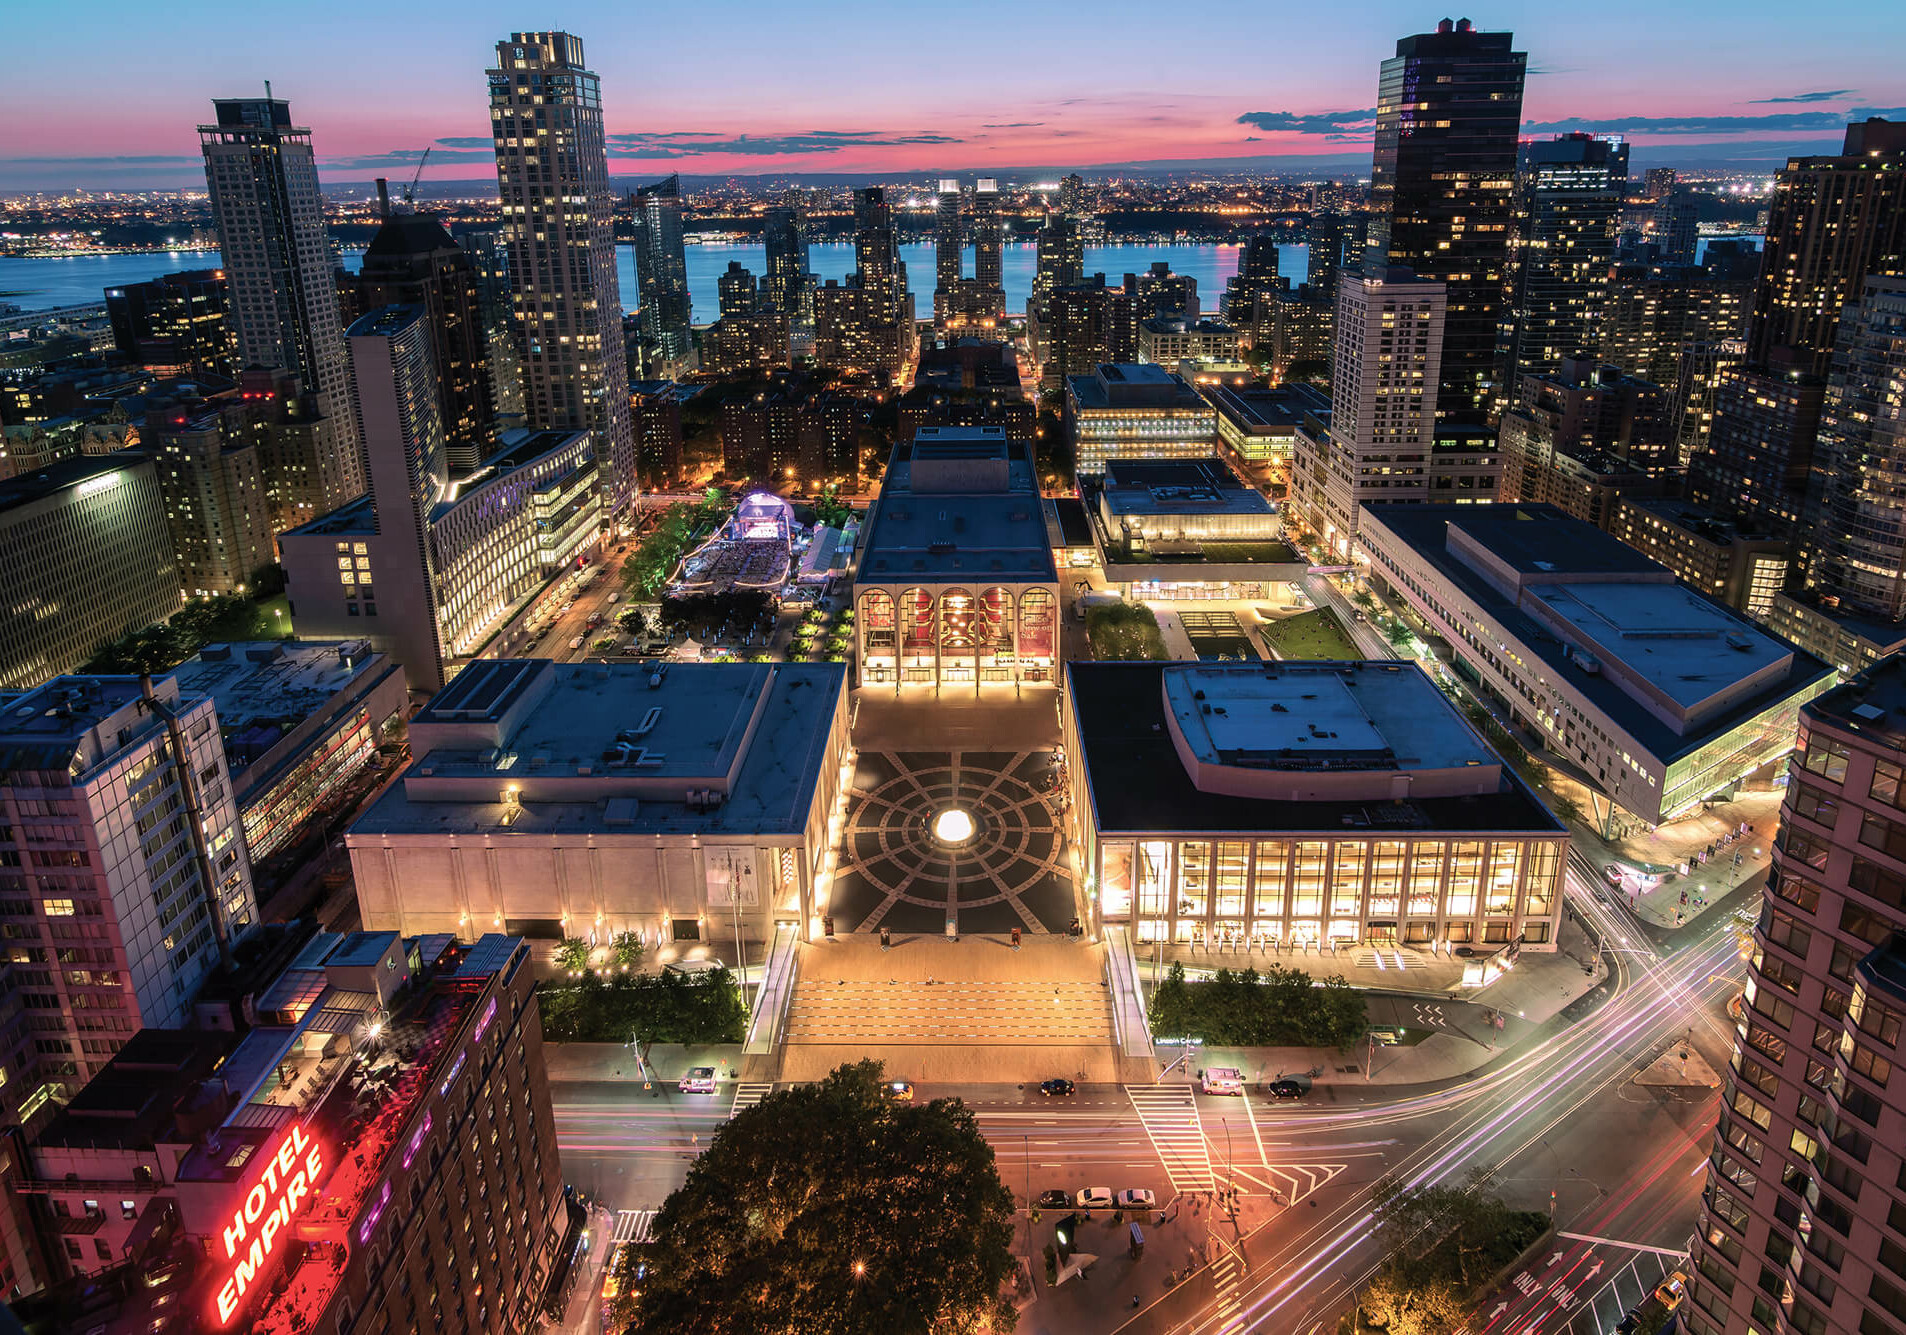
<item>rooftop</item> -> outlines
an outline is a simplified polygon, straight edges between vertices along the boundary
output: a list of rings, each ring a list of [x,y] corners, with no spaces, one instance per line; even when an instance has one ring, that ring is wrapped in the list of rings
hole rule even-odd
[[[1467,507],[1376,505],[1365,508],[1372,525],[1369,541],[1381,544],[1384,528],[1541,661],[1541,677],[1566,686],[1666,764],[1688,754],[1830,674],[1827,665],[1765,634],[1730,610],[1676,584],[1670,571],[1592,526],[1545,505],[1504,504]],[[1677,728],[1643,700],[1638,683],[1621,679],[1626,672],[1661,693],[1684,721]],[[1732,688],[1757,675],[1744,691]]]
[[[1837,687],[1818,696],[1806,706],[1806,715],[1842,730],[1866,735],[1882,745],[1906,752],[1906,655],[1896,654],[1876,662]]]
[[[1086,774],[1100,831],[1133,833],[1178,831],[1296,832],[1375,828],[1561,833],[1562,826],[1492,753],[1417,666],[1380,662],[1239,665],[1075,662],[1068,665],[1068,694],[1077,717]],[[1339,795],[1363,787],[1354,797],[1331,795],[1305,800],[1267,798],[1200,786],[1173,740],[1181,735],[1195,764],[1290,785],[1310,783]],[[1421,775],[1426,783],[1440,772],[1453,795],[1423,796],[1407,775]]]
[[[1270,518],[1276,509],[1262,493],[1244,483],[1222,461],[1210,458],[1178,460],[1107,460],[1101,495],[1105,506],[1113,515],[1208,514],[1252,515]]]
[[[1203,393],[1219,414],[1249,434],[1289,435],[1301,424],[1306,414],[1330,412],[1329,396],[1310,384],[1295,382],[1268,388],[1244,388],[1215,384],[1204,387]]]
[[[267,641],[209,645],[172,671],[184,691],[213,697],[235,773],[306,719],[321,712],[341,693],[368,678],[380,664],[390,670],[364,639],[344,641]]]
[[[132,1035],[104,1069],[94,1076],[32,1141],[35,1148],[151,1149],[158,1141],[174,1138],[175,1109],[201,1085],[236,1042],[235,1036],[215,1030],[140,1029]]]
[[[509,830],[517,835],[569,832],[797,834],[803,830],[843,689],[845,669],[839,665],[672,664],[660,670],[648,663],[556,664],[543,659],[476,662],[462,671],[409,725],[413,764],[353,825],[351,837]]]
[[[945,582],[1050,582],[1057,579],[1028,443],[1009,440],[1000,426],[922,429],[913,441],[895,446],[879,498],[864,525],[857,581],[884,584],[914,578]]]
[[[117,484],[108,479],[128,468],[148,463],[150,456],[135,449],[96,456],[84,455],[64,460],[49,467],[0,481],[0,514],[46,499],[68,489],[76,489],[82,498],[106,490]]]
[[[117,734],[109,738],[96,731],[112,717],[141,699],[143,691],[138,677],[102,675],[72,675],[55,678],[36,689],[8,699],[0,716],[0,771],[19,769],[68,770],[81,774],[126,744]],[[158,698],[179,705],[182,693],[168,678],[154,682]],[[156,719],[130,730],[138,737],[158,726]],[[149,717],[142,711],[138,717],[143,721]]]
[[[1683,499],[1669,498],[1625,497],[1623,502],[1634,509],[1644,511],[1717,545],[1725,546],[1737,542],[1773,543],[1778,541],[1768,534],[1746,531],[1736,522]]]
[[[376,536],[377,532],[373,504],[367,493],[332,511],[289,531],[295,535],[370,537]]]
[[[1210,407],[1194,388],[1181,377],[1162,366],[1149,363],[1103,363],[1091,375],[1074,375],[1067,378],[1068,395],[1078,408],[1085,410],[1148,408],[1187,412],[1210,411]]]

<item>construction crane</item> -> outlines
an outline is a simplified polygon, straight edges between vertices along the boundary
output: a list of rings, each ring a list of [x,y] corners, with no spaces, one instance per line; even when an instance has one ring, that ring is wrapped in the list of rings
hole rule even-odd
[[[431,147],[427,146],[423,152],[411,181],[403,192],[403,202],[414,210],[415,193],[423,170],[431,151]]]

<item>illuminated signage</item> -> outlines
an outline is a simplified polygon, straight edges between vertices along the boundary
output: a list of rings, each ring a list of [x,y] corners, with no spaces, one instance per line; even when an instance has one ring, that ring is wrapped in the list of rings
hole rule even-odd
[[[225,1256],[217,1263],[229,1269],[217,1290],[216,1307],[217,1324],[223,1327],[232,1321],[250,1290],[257,1285],[282,1242],[292,1220],[309,1204],[326,1167],[322,1147],[298,1122],[288,1128],[254,1179],[230,1221],[220,1232]]]
[[[483,1014],[475,1031],[473,1042],[480,1043],[494,1019],[497,1008],[497,1000],[493,997],[489,1002]]]
[[[81,481],[77,487],[77,495],[83,498],[117,488],[123,479],[123,473],[118,470]]]
[[[440,1095],[447,1097],[453,1084],[463,1068],[467,1055],[467,1051],[459,1053],[449,1072],[440,1085]]]

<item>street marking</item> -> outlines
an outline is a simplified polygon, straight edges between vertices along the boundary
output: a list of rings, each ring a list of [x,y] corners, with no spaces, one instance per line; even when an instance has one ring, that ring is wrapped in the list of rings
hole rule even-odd
[[[775,1086],[772,1082],[764,1083],[737,1083],[729,1114],[731,1118],[739,1113],[755,1106],[774,1090]]]
[[[1321,1188],[1347,1168],[1346,1164],[1317,1164],[1279,1163],[1266,1165],[1263,1170],[1235,1168],[1237,1174],[1257,1183],[1289,1204],[1294,1205]]]
[[[1212,1191],[1216,1184],[1194,1094],[1188,1085],[1125,1086],[1127,1095],[1166,1170],[1174,1192]]]
[[[1664,1248],[1612,1238],[1567,1232],[1558,1232],[1556,1236],[1570,1240],[1605,1245],[1677,1259],[1686,1255],[1685,1251],[1671,1248]]]
[[[1238,1335],[1245,1329],[1244,1322],[1245,1316],[1242,1303],[1242,1286],[1245,1270],[1233,1247],[1215,1232],[1211,1235],[1223,1245],[1211,1265],[1214,1285],[1214,1299],[1219,1318],[1217,1335]]]
[[[652,1227],[657,1211],[653,1210],[622,1210],[617,1212],[612,1241],[617,1244],[630,1243],[645,1245],[653,1241]]]

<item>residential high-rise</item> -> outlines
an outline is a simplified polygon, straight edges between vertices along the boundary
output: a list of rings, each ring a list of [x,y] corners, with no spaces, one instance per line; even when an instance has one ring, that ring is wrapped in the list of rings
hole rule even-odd
[[[965,238],[962,194],[958,179],[944,178],[940,181],[936,199],[935,232],[935,296],[938,303],[941,293],[951,294],[955,291],[962,276]]]
[[[589,431],[596,451],[604,514],[613,521],[633,502],[637,478],[614,238],[614,199],[608,179],[599,79],[585,66],[582,39],[563,32],[516,33],[497,45],[497,66],[487,71],[500,192],[511,253],[511,282],[524,354],[525,419],[534,430]]]
[[[1508,255],[1495,391],[1503,402],[1516,395],[1522,374],[1547,375],[1566,357],[1591,350],[1606,300],[1609,269],[1614,260],[1621,208],[1627,185],[1628,146],[1616,138],[1576,133],[1523,146]]]
[[[1079,283],[1055,289],[1050,298],[1051,319],[1046,339],[1046,355],[1041,362],[1041,389],[1064,390],[1071,376],[1091,374],[1100,363],[1124,364],[1137,361],[1137,317],[1135,304],[1125,288],[1107,286],[1104,274],[1096,274]]]
[[[1695,262],[1698,245],[1698,209],[1690,191],[1676,189],[1654,201],[1651,219],[1651,236],[1658,262],[1669,265],[1690,265]]]
[[[117,350],[133,361],[157,372],[190,375],[231,375],[236,352],[226,312],[230,293],[223,270],[209,269],[168,274],[146,282],[105,289],[106,306]]]
[[[1599,359],[1640,378],[1664,385],[1675,383],[1681,351],[1690,344],[1718,344],[1743,336],[1753,291],[1753,282],[1698,268],[1666,268],[1623,263],[1613,269],[1593,340]]]
[[[1672,431],[1679,463],[1685,469],[1691,459],[1709,446],[1722,372],[1740,363],[1745,356],[1745,342],[1737,337],[1714,342],[1690,342],[1682,344],[1669,403]]]
[[[477,284],[489,361],[490,393],[499,432],[524,425],[523,347],[513,301],[510,268],[510,245],[506,228],[492,227],[466,231],[457,240],[470,257]]]
[[[1490,403],[1514,195],[1526,54],[1514,50],[1512,33],[1476,31],[1467,19],[1453,23],[1445,18],[1435,32],[1400,38],[1395,56],[1382,63],[1378,93],[1371,193],[1374,214],[1369,233],[1366,273],[1387,266],[1409,267],[1423,281],[1444,285],[1448,303],[1435,414],[1453,422],[1482,423]]]
[[[1906,797],[1906,658],[1896,654],[1804,706],[1751,952],[1733,1059],[1726,1068],[1680,1325],[1694,1335],[1747,1335],[1749,1331],[1884,1332],[1895,1328],[1906,1305],[1906,1259],[1897,1236],[1906,1208],[1899,1127],[1906,1118],[1906,1087],[1891,1084],[1906,1055],[1906,820],[1901,819]]]
[[[1380,503],[1474,503],[1495,501],[1502,462],[1492,440],[1444,438],[1435,414],[1445,310],[1445,286],[1398,268],[1370,270],[1341,280],[1334,319],[1335,343],[1331,376],[1332,408],[1328,419],[1307,417],[1294,435],[1289,514],[1295,514],[1338,560],[1349,556],[1364,505]]]
[[[85,662],[105,641],[168,617],[180,607],[180,586],[156,464],[143,450],[67,459],[43,470],[0,481],[0,568],[7,571],[8,596],[0,606],[0,690],[32,688]]]
[[[640,296],[638,321],[650,373],[658,373],[664,378],[676,378],[690,368],[693,353],[692,308],[686,273],[682,201],[679,175],[672,174],[663,180],[637,189],[632,196],[635,256]]]
[[[1644,179],[1644,194],[1649,201],[1658,201],[1672,192],[1678,179],[1677,169],[1664,167],[1647,169]]]
[[[448,465],[454,475],[472,472],[494,448],[498,430],[489,361],[489,338],[479,277],[469,254],[455,242],[439,220],[428,214],[413,212],[390,215],[370,240],[355,280],[359,312],[368,312],[390,305],[416,305],[425,309]]]
[[[766,255],[766,270],[762,282],[768,299],[773,305],[792,316],[800,315],[812,282],[808,258],[808,243],[799,213],[793,207],[776,207],[766,210],[763,231]]]
[[[1027,304],[1028,330],[1035,363],[1043,365],[1049,355],[1053,293],[1083,281],[1083,240],[1077,221],[1065,212],[1050,212],[1036,235],[1036,266],[1032,289]]]
[[[1344,257],[1345,215],[1333,210],[1322,210],[1310,215],[1307,227],[1308,248],[1306,283],[1317,291],[1328,295],[1333,303],[1338,279],[1342,271]]]
[[[731,261],[718,279],[719,318],[705,330],[700,357],[702,369],[718,375],[761,370],[790,363],[790,313],[767,299],[765,284],[758,284],[754,274],[737,261]]]
[[[1059,210],[1076,221],[1086,212],[1083,177],[1073,172],[1062,179],[1059,192]]]
[[[1893,622],[1906,621],[1906,421],[1899,406],[1906,401],[1906,276],[1868,276],[1858,302],[1844,308],[1814,458],[1815,523],[1809,526],[1810,542],[1819,553],[1808,579],[1818,596],[1843,612]]]
[[[229,594],[251,589],[259,572],[275,560],[269,505],[260,462],[260,445],[270,426],[253,404],[235,396],[187,402],[164,399],[149,404],[142,441],[156,462],[180,584],[187,597]]]
[[[1790,159],[1776,179],[1763,255],[1763,265],[1747,333],[1747,363],[1758,368],[1778,363],[1823,378],[1831,367],[1834,341],[1843,305],[1859,300],[1863,279],[1875,272],[1895,272],[1906,257],[1906,123],[1872,119],[1848,126],[1840,155]]]
[[[1245,340],[1252,348],[1268,342],[1274,323],[1276,297],[1280,290],[1278,250],[1275,237],[1259,233],[1247,239],[1240,253],[1238,271],[1228,281],[1219,303],[1220,312],[1227,321],[1244,333]]]
[[[760,286],[754,274],[738,261],[730,261],[725,271],[718,276],[718,311],[721,316],[750,314],[758,308],[760,297]]]
[[[908,289],[906,267],[899,254],[891,213],[881,186],[856,189],[854,199],[856,269],[845,284],[832,281],[813,291],[816,357],[824,365],[867,370],[890,381],[902,377],[912,363],[917,342],[913,298]]]
[[[975,252],[975,281],[981,288],[1003,290],[1003,224],[1000,213],[1001,204],[997,179],[981,177],[977,180],[972,200],[973,216],[971,229]]]
[[[198,127],[210,198],[229,290],[227,313],[240,364],[293,371],[312,394],[330,437],[325,443],[340,472],[329,497],[334,505],[364,490],[360,448],[350,426],[348,375],[329,239],[309,128],[293,125],[287,101],[267,98],[215,99],[215,123]]]
[[[669,382],[640,382],[632,385],[633,410],[642,480],[650,488],[664,489],[680,481],[683,462],[682,455],[684,439],[681,401],[673,384]]]
[[[1138,318],[1143,319],[1154,315],[1181,316],[1195,320],[1202,313],[1196,277],[1174,273],[1167,261],[1154,261],[1144,273],[1125,273],[1123,286],[1127,294],[1135,302]]]
[[[1550,503],[1569,515],[1608,531],[1621,496],[1660,496],[1667,487],[1670,471],[1676,464],[1665,390],[1586,357],[1568,356],[1547,374],[1525,373],[1518,379],[1516,399],[1502,414],[1498,433],[1504,461],[1500,500]]]

